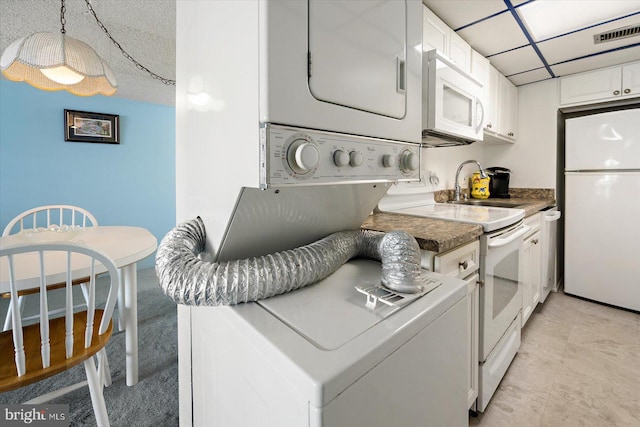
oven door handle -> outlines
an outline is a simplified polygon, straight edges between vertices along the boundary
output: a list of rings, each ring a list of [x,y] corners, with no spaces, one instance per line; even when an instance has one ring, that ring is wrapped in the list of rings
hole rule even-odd
[[[495,248],[504,246],[510,243],[519,238],[531,230],[531,227],[527,226],[528,225],[523,225],[520,229],[511,234],[506,237],[502,238],[498,238],[489,242],[488,247],[490,248]]]

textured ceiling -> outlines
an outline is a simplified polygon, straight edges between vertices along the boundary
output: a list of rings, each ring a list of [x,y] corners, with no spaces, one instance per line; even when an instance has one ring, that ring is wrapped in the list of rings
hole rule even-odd
[[[607,11],[597,18],[596,26],[584,25],[571,33],[548,39],[530,42],[515,18],[519,8],[533,2],[524,0],[423,0],[435,13],[478,51],[489,58],[492,64],[517,85],[640,59],[640,36],[594,46],[591,40],[594,33],[640,22],[640,0],[573,0],[564,2],[576,11],[587,9],[598,3],[607,3]],[[162,77],[175,79],[175,20],[176,0],[90,0],[98,16],[121,46],[143,65]],[[171,105],[175,103],[175,88],[161,83],[139,70],[120,53],[98,26],[86,7],[84,0],[66,0],[66,29],[68,35],[88,43],[111,65],[118,79],[119,89],[115,96],[142,101]],[[60,3],[56,0],[0,0],[0,52],[12,42],[35,32],[46,31],[57,33],[60,29]],[[575,14],[570,14],[563,20],[576,20]],[[536,2],[551,2],[551,0],[536,0]]]
[[[176,0],[90,0],[98,17],[109,31],[113,38],[136,60],[151,71],[167,79],[175,79],[175,20]],[[114,70],[118,83],[118,90],[114,96],[141,101],[169,105],[175,105],[175,87],[166,85],[137,69],[135,65],[125,58],[102,31],[89,11],[84,0],[66,0],[65,27],[67,35],[89,44]],[[36,32],[47,32],[58,33],[60,29],[60,0],[0,0],[0,51],[4,52],[7,46],[16,40]]]

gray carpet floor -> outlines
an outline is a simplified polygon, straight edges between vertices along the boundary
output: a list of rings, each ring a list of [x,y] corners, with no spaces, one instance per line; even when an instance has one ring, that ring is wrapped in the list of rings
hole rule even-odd
[[[176,319],[176,305],[162,293],[158,285],[154,269],[138,271],[139,383],[132,387],[126,386],[125,373],[125,332],[115,332],[107,346],[107,352],[112,375],[113,384],[103,390],[111,426],[115,427],[178,426],[177,324]],[[0,404],[10,404],[24,402],[45,392],[84,380],[85,376],[83,365],[79,365],[67,371],[45,380],[11,392],[0,393]],[[96,426],[96,421],[93,413],[88,387],[83,387],[50,402],[69,404],[70,412],[71,426]],[[4,303],[0,308],[0,315],[3,320],[7,307]],[[29,311],[30,307],[26,305],[25,312]],[[32,298],[33,302],[37,304],[37,298]]]

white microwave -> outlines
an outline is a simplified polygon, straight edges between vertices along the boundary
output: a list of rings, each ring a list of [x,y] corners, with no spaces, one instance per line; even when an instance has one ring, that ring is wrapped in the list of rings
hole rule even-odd
[[[483,88],[482,84],[463,71],[449,59],[443,56],[435,50],[423,53],[423,79],[422,120],[423,127],[422,136],[423,143],[427,146],[441,146],[464,145],[483,140],[484,107],[482,102]]]

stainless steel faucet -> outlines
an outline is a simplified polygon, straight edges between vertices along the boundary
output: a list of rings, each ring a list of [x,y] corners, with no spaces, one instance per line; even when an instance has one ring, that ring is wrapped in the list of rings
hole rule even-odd
[[[480,173],[481,178],[488,178],[486,173],[479,162],[475,160],[467,160],[462,162],[458,168],[455,176],[454,197],[454,201],[460,201],[460,195],[461,189],[459,183],[458,184],[459,179],[459,175],[462,169],[465,164],[474,163],[479,167]]]

